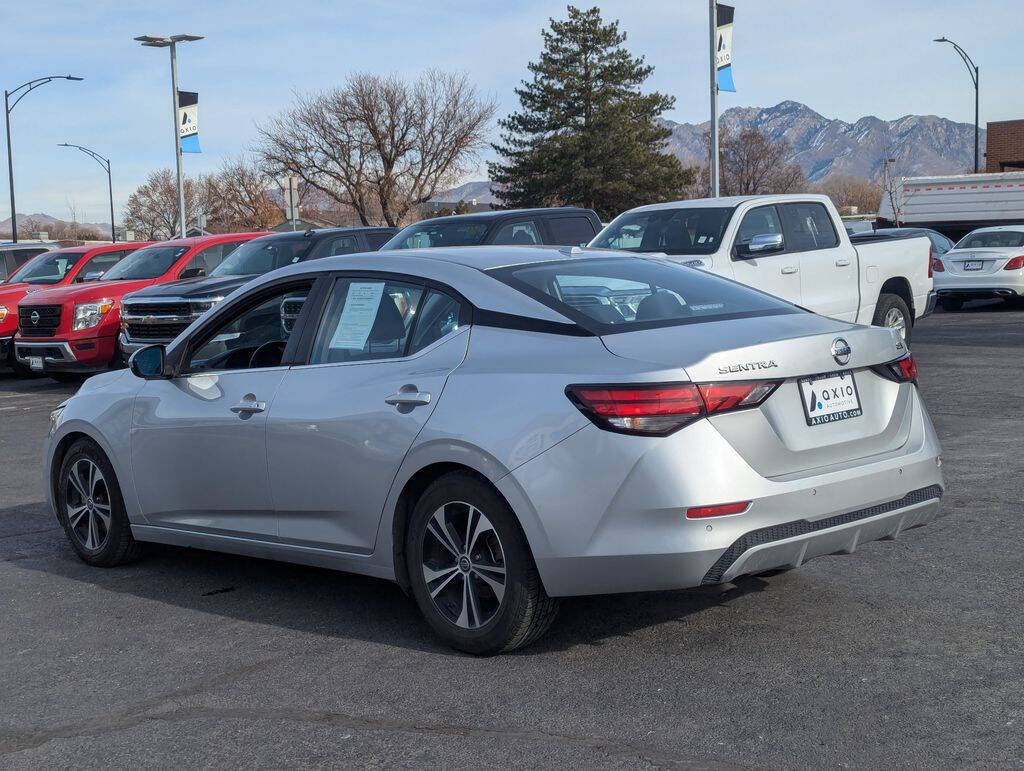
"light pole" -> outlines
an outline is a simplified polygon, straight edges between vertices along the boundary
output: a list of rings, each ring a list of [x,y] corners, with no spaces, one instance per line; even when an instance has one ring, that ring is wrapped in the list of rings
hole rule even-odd
[[[170,48],[171,81],[172,89],[174,140],[177,180],[177,185],[179,213],[179,236],[184,238],[186,234],[185,219],[185,207],[182,168],[182,156],[180,142],[178,120],[179,102],[177,80],[176,44],[180,42],[193,42],[203,39],[203,36],[180,34],[171,36],[145,35],[133,38],[144,46],[160,48],[166,47]]]
[[[68,75],[59,75],[55,76],[47,76],[33,79],[10,91],[5,90],[5,117],[7,144],[11,212],[12,241],[18,241],[14,185],[10,117],[10,113],[21,99],[28,93],[38,87],[57,79],[63,79],[73,81],[80,81],[84,78]],[[17,94],[17,98],[11,103],[10,99]]]
[[[87,148],[79,145],[66,143],[61,143],[57,146],[77,148],[94,159],[106,170],[108,178],[108,187],[110,207],[111,236],[113,244],[117,242],[114,220],[114,212],[112,190],[111,165],[110,160]]]
[[[933,42],[942,43],[948,43],[952,45],[964,62],[972,79],[975,90],[975,133],[974,166],[975,173],[979,172],[979,69],[963,48],[953,41],[944,36],[933,40]]]

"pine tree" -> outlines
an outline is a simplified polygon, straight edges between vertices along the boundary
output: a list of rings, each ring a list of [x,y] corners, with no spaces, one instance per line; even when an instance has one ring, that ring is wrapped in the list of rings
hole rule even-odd
[[[634,206],[681,197],[685,187],[693,182],[696,174],[663,149],[671,131],[658,123],[656,118],[674,105],[674,98],[657,92],[643,94],[639,88],[655,69],[621,47],[627,35],[619,30],[617,21],[604,25],[598,7],[583,11],[570,5],[566,21],[551,20],[551,29],[542,31],[544,48],[539,61],[527,65],[533,77],[516,90],[522,109],[499,121],[502,143],[491,145],[504,160],[488,165],[496,194],[506,206],[529,206],[573,204],[595,209],[604,220]]]

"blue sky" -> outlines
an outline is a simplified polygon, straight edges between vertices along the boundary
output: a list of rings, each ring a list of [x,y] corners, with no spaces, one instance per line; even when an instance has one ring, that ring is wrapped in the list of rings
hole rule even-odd
[[[550,16],[564,17],[566,4],[551,2],[350,2],[346,0],[118,2],[104,0],[19,3],[7,0],[1,13],[0,76],[8,90],[35,76],[69,72],[86,77],[82,83],[55,82],[29,94],[12,114],[18,211],[68,217],[70,201],[82,222],[107,218],[105,176],[93,160],[75,150],[55,147],[60,141],[86,145],[112,158],[117,216],[125,200],[151,169],[173,165],[168,51],[142,48],[131,38],[141,34],[201,33],[207,39],[180,47],[180,87],[199,91],[202,155],[185,157],[186,173],[216,170],[223,158],[251,146],[255,122],[288,106],[293,92],[330,88],[353,71],[396,72],[411,79],[427,67],[468,72],[482,92],[498,100],[500,115],[516,107],[513,90],[540,49],[540,31]],[[981,121],[1024,118],[1020,32],[1024,25],[1022,0],[863,0],[843,3],[818,0],[736,0],[734,71],[738,93],[721,95],[721,106],[769,106],[786,99],[800,100],[824,115],[850,121],[870,113],[889,120],[909,113],[932,114],[973,122],[973,92],[968,75],[952,48],[930,42],[943,34],[957,40],[981,66]],[[677,97],[673,120],[698,122],[707,119],[707,3],[702,0],[610,0],[599,5],[607,19],[619,19],[628,36],[627,46],[657,67],[648,85]],[[10,216],[6,181],[0,182],[0,220]]]

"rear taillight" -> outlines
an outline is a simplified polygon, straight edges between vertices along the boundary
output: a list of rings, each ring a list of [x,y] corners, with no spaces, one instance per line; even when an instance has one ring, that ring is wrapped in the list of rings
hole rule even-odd
[[[1004,270],[1013,270],[1020,269],[1024,268],[1024,255],[1020,255],[1014,257],[1010,259],[1004,267]]]
[[[900,359],[872,367],[875,372],[887,378],[896,382],[917,382],[918,372],[917,366],[913,355],[909,354]]]
[[[764,402],[782,381],[755,381],[746,382],[659,384],[572,385],[566,388],[566,395],[597,427],[622,433],[650,436],[665,436],[706,415],[754,407]]]
[[[931,271],[934,272],[944,272],[944,265],[940,258],[932,258],[931,263]],[[929,274],[931,277],[931,272]]]
[[[927,277],[932,279],[933,275],[934,264],[935,260],[933,256],[933,248],[929,242],[928,260]]]
[[[750,505],[750,501],[744,501],[717,505],[705,506],[691,507],[686,510],[686,518],[693,519],[723,516],[743,513]]]

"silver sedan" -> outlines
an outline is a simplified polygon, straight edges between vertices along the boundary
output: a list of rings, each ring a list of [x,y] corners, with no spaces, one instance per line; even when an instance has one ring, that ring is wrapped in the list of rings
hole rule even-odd
[[[720,277],[650,257],[562,248],[475,247],[353,255],[291,266],[252,281],[197,321],[167,347],[151,346],[134,353],[129,370],[98,375],[53,413],[44,457],[48,496],[74,550],[90,565],[114,566],[139,556],[142,542],[160,542],[329,567],[394,580],[413,596],[430,626],[451,645],[477,654],[512,650],[536,640],[553,621],[560,596],[669,589],[730,581],[742,575],[798,566],[817,555],[849,553],[876,539],[891,538],[937,517],[944,485],[937,439],[916,385],[916,362],[892,331],[831,320]]]

